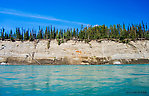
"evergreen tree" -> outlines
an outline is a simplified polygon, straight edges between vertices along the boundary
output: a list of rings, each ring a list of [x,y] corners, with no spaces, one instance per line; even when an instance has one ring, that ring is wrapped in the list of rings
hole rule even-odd
[[[79,33],[79,40],[82,40],[80,41],[84,40],[85,33],[82,29]]]
[[[114,38],[114,29],[112,25],[110,25],[110,38]]]
[[[85,34],[84,38],[85,40],[88,39],[87,28],[86,26],[84,29],[84,34]]]
[[[51,26],[51,30],[50,39],[54,39],[52,37],[53,35],[52,24]]]
[[[78,37],[79,31],[77,27],[76,37],[78,40]]]
[[[67,29],[66,36],[66,40],[70,40],[70,31],[71,30]]]
[[[9,37],[7,33],[6,33],[5,32],[5,37],[3,38],[8,39]]]
[[[3,28],[2,27],[1,39],[4,40],[5,39],[4,36],[5,29]]]
[[[130,35],[132,40],[134,41],[136,37],[135,28],[133,24],[130,30]]]
[[[74,27],[73,32],[73,38],[76,38],[76,32]]]
[[[9,40],[10,38],[12,41],[13,37],[12,34],[12,30],[10,30],[9,36]]]
[[[44,38],[47,39],[49,38],[49,34],[48,27],[46,27]]]
[[[115,39],[118,39],[118,34],[119,34],[117,29],[115,24],[114,26],[113,24],[114,30],[113,31],[113,35]]]
[[[20,28],[16,28],[16,39],[21,40],[23,39],[23,36],[20,31]]]
[[[27,29],[26,32],[24,34],[24,40],[29,40],[29,33]]]
[[[47,28],[48,34],[48,38],[49,40],[51,35],[50,32],[49,27]]]
[[[65,29],[64,30],[63,36],[65,40],[67,37],[67,33]]]
[[[41,30],[43,29],[39,30],[39,32],[37,36],[37,39],[43,39],[43,30]]]
[[[32,33],[33,39],[36,39],[36,30],[33,30],[32,28]]]
[[[139,38],[143,38],[143,32],[141,24],[139,24],[138,29]]]
[[[56,39],[59,39],[60,38],[58,32],[58,28],[56,31]]]
[[[34,40],[33,37],[32,33],[30,32],[29,40],[32,41]]]
[[[126,34],[125,24],[123,22],[123,29],[121,33],[120,39],[123,40],[126,38],[127,38],[127,32]]]
[[[72,41],[73,36],[72,27],[70,30],[70,38]]]
[[[62,37],[62,31],[61,29],[58,35],[59,39],[63,38]]]
[[[51,35],[53,35],[53,39],[57,38],[56,37],[55,28],[54,26],[53,34]]]

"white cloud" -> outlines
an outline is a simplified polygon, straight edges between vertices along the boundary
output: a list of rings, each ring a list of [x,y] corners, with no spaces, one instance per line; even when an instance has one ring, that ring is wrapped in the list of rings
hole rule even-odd
[[[92,27],[95,27],[100,26],[97,24]]]
[[[0,13],[3,14],[13,15],[17,16],[26,17],[38,19],[48,20],[51,21],[55,21],[67,23],[80,24],[87,25],[87,24],[79,22],[64,20],[55,18],[48,16],[44,16],[36,14],[31,14],[19,11],[10,9],[2,8],[0,8]]]

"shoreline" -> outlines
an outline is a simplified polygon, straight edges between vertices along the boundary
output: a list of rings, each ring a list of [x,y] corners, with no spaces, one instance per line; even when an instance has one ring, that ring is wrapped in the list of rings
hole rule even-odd
[[[128,59],[130,60],[118,60],[103,62],[98,62],[94,63],[96,62],[92,62],[81,64],[70,64],[67,62],[64,63],[64,61],[59,61],[57,60],[48,62],[46,62],[50,60],[37,60],[41,63],[39,64],[35,62],[29,63],[30,62],[16,61],[11,61],[11,60],[5,63],[4,62],[0,63],[0,65],[131,65],[138,64],[136,65],[141,64],[149,64],[149,59],[136,59],[138,60],[130,59],[132,60]]]

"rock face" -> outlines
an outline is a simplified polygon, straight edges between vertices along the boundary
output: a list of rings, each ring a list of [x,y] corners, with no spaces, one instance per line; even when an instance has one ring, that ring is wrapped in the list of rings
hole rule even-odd
[[[0,58],[0,63],[5,62],[6,62],[6,59],[1,57]]]
[[[100,42],[92,41],[88,43],[90,44],[79,41],[76,42],[71,40],[61,44],[62,45],[58,45],[56,40],[49,41],[47,40],[42,40],[38,41],[32,41],[34,42],[26,41],[23,42],[19,41],[14,42],[8,41],[0,41],[0,62],[6,62],[16,64],[80,64],[85,65],[92,64],[90,65],[109,64],[125,64],[138,63],[136,62],[143,63],[149,63],[148,61],[149,57],[149,42],[148,40],[132,42],[132,40],[129,44],[125,44],[112,41],[103,41],[99,43]],[[4,48],[2,47],[5,46]]]

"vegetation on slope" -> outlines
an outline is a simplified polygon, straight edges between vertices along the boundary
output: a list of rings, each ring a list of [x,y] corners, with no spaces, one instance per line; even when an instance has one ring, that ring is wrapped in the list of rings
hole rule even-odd
[[[22,28],[18,28],[17,27],[15,32],[11,32],[13,31],[11,29],[10,32],[5,32],[5,29],[3,28],[0,30],[1,34],[0,39],[3,40],[8,39],[13,41],[17,40],[24,41],[28,40],[32,41],[36,39],[51,39],[49,40],[55,39],[57,40],[59,45],[65,41],[71,40],[75,40],[84,41],[88,43],[88,42],[92,40],[96,40],[100,42],[101,39],[105,39],[119,41],[123,43],[127,43],[132,40],[134,41],[140,39],[149,39],[149,30],[147,24],[144,24],[143,22],[138,25],[130,25],[126,28],[125,24],[121,25],[120,24],[114,25],[112,25],[109,27],[105,25],[93,26],[93,27],[91,26],[83,27],[83,25],[81,25],[81,29],[79,31],[78,27],[77,29],[68,28],[67,30],[63,29],[61,29],[59,30],[54,27],[48,27],[48,25],[44,31],[43,28],[39,28],[38,32],[32,29],[33,30],[26,30]]]

